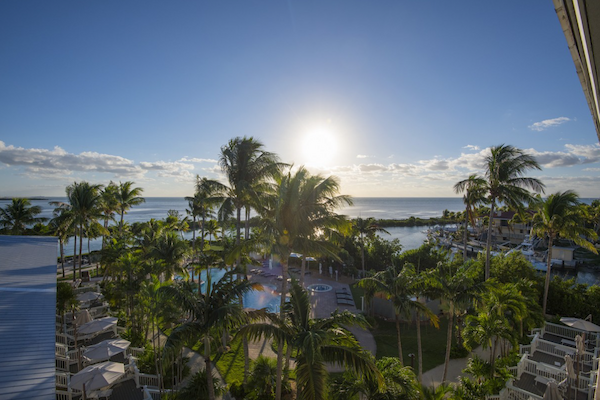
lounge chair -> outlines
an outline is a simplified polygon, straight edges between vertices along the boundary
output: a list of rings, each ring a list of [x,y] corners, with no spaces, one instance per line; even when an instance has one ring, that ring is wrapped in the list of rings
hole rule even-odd
[[[341,294],[339,293],[335,295],[338,299],[342,299],[353,300],[353,296],[350,294]]]

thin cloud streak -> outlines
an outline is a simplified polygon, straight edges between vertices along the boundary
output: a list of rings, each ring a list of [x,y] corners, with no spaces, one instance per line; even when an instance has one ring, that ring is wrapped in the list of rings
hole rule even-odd
[[[540,132],[552,127],[554,127],[570,121],[570,119],[566,117],[559,117],[557,118],[544,120],[539,122],[536,122],[529,126],[528,127],[529,129]]]

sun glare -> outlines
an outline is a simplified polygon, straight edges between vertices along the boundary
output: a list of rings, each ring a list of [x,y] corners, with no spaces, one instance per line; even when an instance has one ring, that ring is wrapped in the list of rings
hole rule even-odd
[[[302,149],[303,157],[307,166],[320,167],[324,167],[331,166],[338,149],[338,145],[333,131],[330,126],[321,126],[308,130],[304,136],[302,144]]]

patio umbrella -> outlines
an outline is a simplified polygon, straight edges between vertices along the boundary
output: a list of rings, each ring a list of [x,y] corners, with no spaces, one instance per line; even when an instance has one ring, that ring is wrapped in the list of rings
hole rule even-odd
[[[594,400],[600,400],[600,370],[599,370],[596,377],[596,382],[595,389]]]
[[[102,293],[92,292],[85,292],[77,295],[77,300],[81,302],[88,302],[96,300],[101,297],[102,297]]]
[[[110,385],[116,381],[124,375],[124,364],[107,361],[102,363],[92,365],[85,368],[71,377],[70,383],[72,389],[84,390],[84,384],[85,386],[85,391],[88,392],[102,388]]]
[[[585,347],[584,338],[580,335],[576,335],[575,339],[577,352],[581,357],[585,351]]]
[[[559,320],[564,324],[579,330],[590,332],[600,332],[600,326],[597,325],[589,321],[583,319],[570,317],[564,317]]]
[[[552,380],[548,382],[547,387],[545,391],[543,396],[543,400],[563,400],[563,398],[560,393],[557,383]]]
[[[572,359],[570,355],[566,354],[564,358],[565,360],[566,372],[567,376],[571,379],[576,379],[576,373],[574,369],[573,359]]]
[[[84,357],[91,361],[99,361],[106,360],[115,355],[123,352],[130,346],[131,342],[123,339],[110,339],[101,342],[97,344],[87,347],[83,354]]]
[[[94,320],[93,320],[82,325],[77,331],[81,334],[89,334],[104,331],[116,325],[118,318],[114,317],[106,317]]]
[[[88,322],[92,321],[92,317],[87,309],[78,313],[76,318],[75,319],[74,323],[80,326]]]

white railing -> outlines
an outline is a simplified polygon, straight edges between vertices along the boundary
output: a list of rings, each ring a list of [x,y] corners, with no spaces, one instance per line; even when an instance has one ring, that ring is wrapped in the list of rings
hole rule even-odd
[[[559,382],[567,378],[566,371],[544,363],[540,363],[529,359],[521,360],[524,365],[524,371],[542,378]],[[580,375],[578,382],[576,380],[578,390],[586,392],[589,390],[590,382],[590,378]]]
[[[56,384],[57,387],[68,388],[70,383],[70,374],[67,372],[58,372],[58,370],[55,374],[55,378]]]
[[[143,392],[144,392],[144,396],[143,400],[161,400],[161,393],[159,389],[144,387]],[[174,393],[171,389],[167,390],[166,389],[162,391],[162,395]]]
[[[68,351],[68,346],[64,344],[59,343],[55,343],[55,354],[56,356],[67,357]]]
[[[542,339],[538,339],[536,345],[536,350],[550,354],[559,357],[563,358],[567,354],[574,358],[577,350],[573,347],[563,345]],[[580,360],[589,365],[593,364],[595,358],[595,353],[587,352],[587,351],[580,355]]]
[[[141,373],[137,374],[136,375],[136,379],[139,381],[137,382],[139,386],[147,386],[157,388],[159,387],[159,378],[157,375],[153,375]]]
[[[145,349],[144,348],[132,347],[128,347],[126,351],[126,354],[129,355],[134,356],[132,357],[138,358],[144,354],[145,353]]]
[[[543,330],[545,332],[569,339],[574,340],[577,335],[583,335],[584,331],[570,327],[551,323],[546,323],[546,324]],[[599,333],[588,332],[586,335],[586,339],[596,343],[596,347],[598,347],[600,337]]]
[[[517,365],[517,372],[515,376],[519,380],[523,372],[525,372],[525,365],[526,365],[524,361],[528,359],[528,354],[523,354],[521,358],[521,359]]]
[[[109,306],[107,305],[103,305],[101,306],[93,307],[88,310],[90,314],[90,316],[94,319],[100,318],[108,315],[109,310]]]
[[[72,400],[72,396],[71,392],[67,391],[59,390],[57,388],[56,393],[56,400]]]
[[[119,335],[123,334],[127,329],[124,327],[119,326],[115,325],[115,333]]]
[[[70,360],[67,358],[56,356],[55,359],[56,370],[61,371],[69,372]]]

